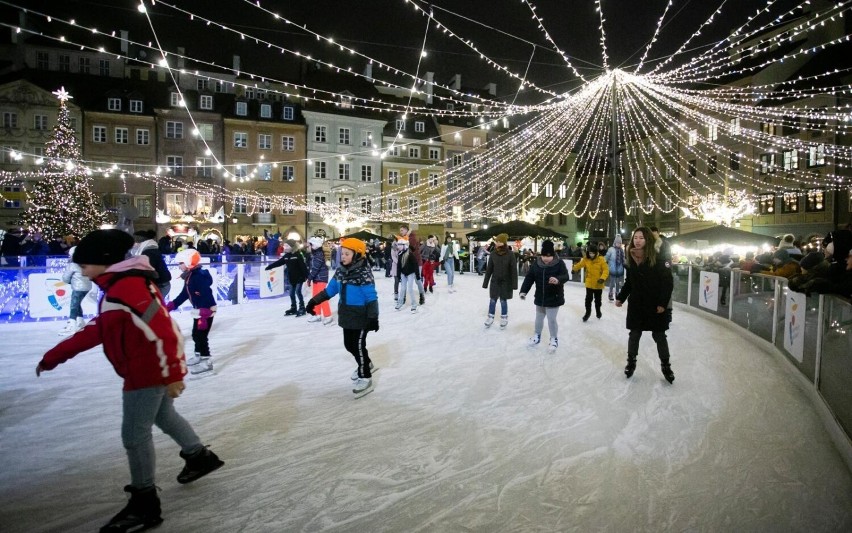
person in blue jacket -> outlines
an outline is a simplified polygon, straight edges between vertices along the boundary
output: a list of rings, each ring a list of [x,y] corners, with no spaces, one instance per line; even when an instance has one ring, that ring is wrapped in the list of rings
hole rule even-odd
[[[379,311],[378,300],[372,271],[366,260],[366,245],[363,241],[353,238],[346,238],[341,240],[341,264],[326,287],[310,299],[306,307],[307,312],[313,316],[316,312],[315,308],[339,293],[338,324],[343,329],[345,349],[353,355],[358,366],[351,378],[354,382],[353,394],[358,398],[372,391],[372,374],[373,366],[366,347],[366,338],[368,331],[379,331]]]
[[[184,281],[184,287],[178,296],[167,304],[167,309],[171,311],[179,307],[187,300],[192,304],[193,325],[192,336],[195,346],[194,357],[186,361],[191,374],[201,376],[211,374],[213,369],[208,338],[217,307],[212,288],[212,276],[208,271],[202,268],[200,263],[201,259],[200,254],[195,249],[186,249],[176,253],[175,260],[182,272],[181,277]]]

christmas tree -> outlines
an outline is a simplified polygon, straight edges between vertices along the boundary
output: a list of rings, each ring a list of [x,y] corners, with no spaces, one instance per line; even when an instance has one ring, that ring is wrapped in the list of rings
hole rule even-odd
[[[63,87],[54,93],[60,101],[58,118],[48,141],[45,146],[45,163],[39,174],[38,180],[27,193],[28,208],[21,216],[21,226],[33,231],[41,232],[46,239],[71,235],[83,236],[93,230],[100,228],[107,218],[93,189],[93,180],[79,164],[81,153],[75,133],[72,128],[67,102],[71,97]]]

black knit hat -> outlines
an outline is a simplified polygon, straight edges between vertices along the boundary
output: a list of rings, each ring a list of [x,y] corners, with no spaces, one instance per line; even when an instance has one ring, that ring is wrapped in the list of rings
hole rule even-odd
[[[819,252],[811,252],[801,259],[800,264],[801,269],[811,269],[821,263],[824,259],[824,254]]]
[[[555,256],[555,250],[554,243],[550,240],[546,240],[542,242],[541,251],[541,255],[546,256]]]
[[[123,231],[115,229],[95,230],[86,235],[77,246],[72,259],[75,264],[110,265],[123,261],[134,244],[134,240],[132,236]]]

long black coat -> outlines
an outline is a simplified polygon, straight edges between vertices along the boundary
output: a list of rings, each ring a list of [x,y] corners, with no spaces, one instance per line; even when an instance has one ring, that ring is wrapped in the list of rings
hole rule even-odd
[[[489,295],[491,299],[512,299],[513,291],[518,288],[518,270],[516,258],[512,250],[507,250],[505,254],[501,254],[496,250],[490,255],[483,283],[483,288],[489,288]]]
[[[656,266],[650,267],[647,260],[637,266],[630,260],[626,268],[627,280],[615,299],[628,304],[626,325],[628,330],[657,331],[663,331],[668,329],[668,318],[667,313],[657,313],[657,306],[667,308],[673,289],[673,278],[670,270],[664,261],[658,256]]]
[[[520,294],[526,294],[535,282],[534,305],[542,307],[556,307],[564,305],[564,285],[569,279],[569,274],[565,263],[557,257],[547,266],[537,257],[525,278],[520,290]],[[549,277],[556,277],[560,282],[555,285],[548,283]]]

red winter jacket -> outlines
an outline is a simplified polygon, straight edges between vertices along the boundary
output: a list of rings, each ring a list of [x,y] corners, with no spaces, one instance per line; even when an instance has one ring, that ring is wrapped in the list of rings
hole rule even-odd
[[[127,391],[156,386],[162,386],[182,380],[186,372],[184,352],[184,340],[177,325],[168,313],[155,283],[157,275],[146,256],[137,256],[111,266],[93,281],[105,292],[99,304],[99,313],[79,332],[58,344],[44,355],[41,364],[48,371],[82,352],[102,344],[106,356],[119,376],[125,380],[123,390]]]

